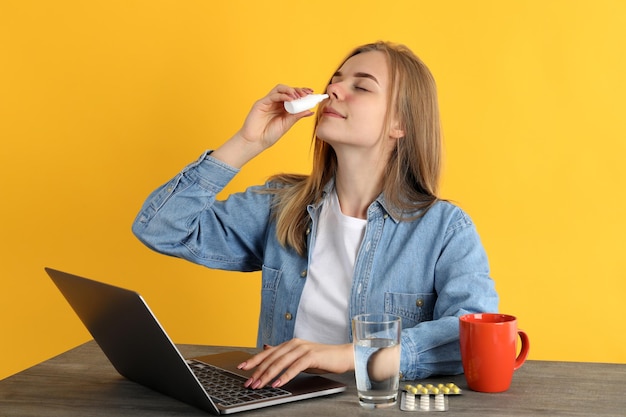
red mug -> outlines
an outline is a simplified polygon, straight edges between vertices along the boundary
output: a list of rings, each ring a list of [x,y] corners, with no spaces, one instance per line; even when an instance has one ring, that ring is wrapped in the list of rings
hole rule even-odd
[[[477,313],[464,315],[459,318],[460,344],[462,362],[468,387],[474,391],[495,393],[506,391],[510,386],[514,371],[520,368],[526,359],[530,345],[528,335],[523,331],[518,329],[516,316],[494,313]],[[517,344],[518,334],[521,341],[521,350],[517,356]]]

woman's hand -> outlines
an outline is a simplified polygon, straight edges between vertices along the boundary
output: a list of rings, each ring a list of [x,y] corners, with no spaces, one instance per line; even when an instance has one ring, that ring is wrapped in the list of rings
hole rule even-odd
[[[212,156],[232,166],[240,168],[247,162],[277,142],[298,120],[313,115],[313,111],[306,111],[296,114],[289,114],[282,103],[303,97],[314,92],[309,88],[295,88],[284,85],[277,85],[264,97],[254,103],[241,128],[231,139],[213,152]]]
[[[285,101],[289,101],[303,97],[314,92],[309,88],[294,88],[283,85],[278,85],[270,91],[268,95],[259,100],[254,104],[238,134],[246,141],[260,145],[264,150],[271,146],[291,128],[299,119],[313,115],[312,111],[303,112],[293,115],[286,111],[283,104]]]
[[[331,345],[310,342],[298,339],[293,339],[280,345],[273,347],[266,347],[264,351],[254,356],[238,366],[241,369],[248,370],[256,368],[252,376],[244,385],[253,389],[262,388],[273,380],[272,387],[281,387],[301,372],[340,373],[346,372],[354,369],[353,344]]]

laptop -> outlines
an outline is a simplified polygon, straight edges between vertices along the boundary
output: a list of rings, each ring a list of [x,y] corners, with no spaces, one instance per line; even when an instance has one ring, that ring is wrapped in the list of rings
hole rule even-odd
[[[213,414],[229,414],[342,392],[346,390],[346,385],[319,375],[310,375],[302,373],[281,388],[266,388],[254,390],[242,386],[252,373],[236,369],[238,365],[252,355],[242,351],[232,351],[188,359],[184,358],[158,321],[141,295],[136,292],[49,268],[44,269],[67,300],[116,370],[125,378]]]

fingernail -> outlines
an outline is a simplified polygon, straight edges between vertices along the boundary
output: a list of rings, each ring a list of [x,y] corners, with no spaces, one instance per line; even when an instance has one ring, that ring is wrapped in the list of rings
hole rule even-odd
[[[249,378],[244,384],[244,387],[249,388],[251,384],[255,381],[253,377]]]
[[[261,386],[261,382],[262,381],[259,380],[255,381],[253,385],[251,387],[252,389],[256,389],[260,387]]]
[[[271,386],[274,388],[276,388],[281,385],[281,383],[280,379],[278,379],[274,381]]]
[[[237,364],[237,369],[241,369],[245,367],[247,362],[244,362],[240,363],[238,366]]]

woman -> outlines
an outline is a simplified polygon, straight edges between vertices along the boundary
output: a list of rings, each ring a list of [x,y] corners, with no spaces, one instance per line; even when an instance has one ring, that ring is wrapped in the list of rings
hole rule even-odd
[[[462,373],[458,341],[458,316],[472,312],[497,311],[498,297],[489,274],[488,261],[473,223],[461,209],[437,197],[441,158],[441,140],[435,83],[427,67],[405,46],[382,42],[357,47],[337,69],[325,90],[330,96],[317,109],[314,139],[314,161],[311,175],[277,175],[264,184],[230,196],[223,202],[215,198],[242,166],[279,140],[298,120],[315,114],[308,110],[292,116],[284,110],[283,103],[312,93],[311,89],[279,85],[254,104],[241,129],[218,149],[207,153],[149,196],[132,227],[137,237],[154,250],[213,268],[243,271],[262,271],[262,293],[258,343],[264,350],[239,366],[244,369],[256,369],[245,385],[257,389],[271,382],[274,387],[282,386],[302,370],[343,373],[354,368],[349,318],[362,313],[385,312],[402,317],[401,368],[404,379],[413,380],[436,374]]]

